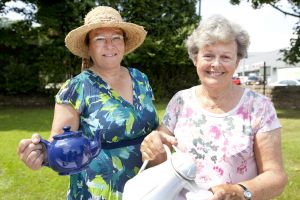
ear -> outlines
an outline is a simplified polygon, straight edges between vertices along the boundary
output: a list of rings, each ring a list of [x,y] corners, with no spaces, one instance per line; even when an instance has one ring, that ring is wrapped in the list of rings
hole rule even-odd
[[[196,68],[197,66],[197,62],[198,58],[197,60],[198,56],[197,54],[193,59],[193,63]]]

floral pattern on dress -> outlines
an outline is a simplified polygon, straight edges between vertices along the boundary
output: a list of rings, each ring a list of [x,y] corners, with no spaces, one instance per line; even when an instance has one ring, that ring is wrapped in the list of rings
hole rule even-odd
[[[100,132],[101,143],[112,144],[118,142],[137,138],[148,134],[158,126],[158,118],[157,113],[152,101],[154,99],[152,89],[149,83],[147,76],[136,69],[132,68],[128,68],[130,74],[132,79],[133,89],[133,104],[131,104],[118,95],[101,77],[95,74],[90,70],[84,71],[75,77],[66,81],[56,96],[56,103],[69,105],[76,109],[80,114],[80,124],[79,129],[86,136],[92,139],[96,131]],[[79,173],[70,176],[70,184],[67,197],[69,200],[74,199],[121,200],[122,196],[123,188],[127,180],[135,176],[142,164],[140,149],[140,143],[128,146],[120,147],[112,149],[102,149],[97,157],[92,160],[87,169]]]
[[[197,169],[196,180],[197,184],[201,187],[207,189],[215,185],[226,183],[237,183],[257,176],[257,169],[253,147],[255,135],[263,133],[279,128],[280,124],[273,105],[268,98],[249,89],[245,89],[239,103],[229,112],[222,114],[217,114],[211,113],[201,108],[195,94],[196,86],[192,88],[180,91],[171,99],[168,105],[163,120],[163,124],[176,136],[178,143],[178,148],[185,152],[189,153],[195,161]]]

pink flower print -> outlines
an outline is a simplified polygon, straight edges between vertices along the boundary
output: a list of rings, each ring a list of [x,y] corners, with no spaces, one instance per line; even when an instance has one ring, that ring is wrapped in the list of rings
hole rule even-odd
[[[229,142],[227,138],[226,138],[223,144],[225,145],[223,146],[227,146]]]
[[[188,152],[188,149],[186,145],[183,144],[176,146],[179,147],[177,148],[181,150],[180,151],[185,153]]]
[[[223,176],[224,170],[217,166],[215,166],[214,165],[213,170],[216,171],[219,176]]]
[[[204,171],[204,167],[203,163],[197,160],[195,160],[196,168],[196,173],[198,174],[202,173],[203,169]]]
[[[271,125],[275,118],[275,115],[271,115],[266,122],[268,125]]]
[[[224,154],[225,157],[227,153],[227,147],[229,143],[228,139],[226,138],[223,143],[223,147],[221,148],[221,152],[225,153]]]
[[[247,170],[247,161],[243,160],[245,161],[242,161],[241,165],[237,167],[237,173],[243,175]]]
[[[243,120],[244,120],[248,119],[249,115],[248,114],[247,109],[242,106],[240,106],[237,111],[237,114],[242,116]]]
[[[192,108],[186,108],[185,110],[181,115],[182,117],[189,118],[192,116],[193,110]]]
[[[215,135],[214,137],[215,139],[219,139],[219,138],[221,134],[221,132],[218,127],[214,126],[212,126],[210,130],[211,133]]]

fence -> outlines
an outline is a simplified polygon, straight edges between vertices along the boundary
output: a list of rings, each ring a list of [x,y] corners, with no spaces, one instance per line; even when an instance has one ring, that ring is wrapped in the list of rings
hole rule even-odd
[[[275,107],[277,108],[281,108],[300,109],[300,86],[272,87],[265,86],[265,92],[263,86],[259,85],[253,85],[251,86],[245,86],[259,93],[264,94],[270,98],[273,102]],[[54,101],[54,97],[50,98],[51,97],[35,96],[34,95],[22,96],[18,95],[14,96],[8,96],[0,95],[0,106],[52,106]]]
[[[296,109],[300,109],[300,87],[298,86],[288,86],[272,87],[266,86],[265,88],[265,92],[263,86],[259,85],[253,85],[251,86],[246,86],[249,88],[259,93],[264,94],[271,99],[274,104],[275,107],[278,108]]]

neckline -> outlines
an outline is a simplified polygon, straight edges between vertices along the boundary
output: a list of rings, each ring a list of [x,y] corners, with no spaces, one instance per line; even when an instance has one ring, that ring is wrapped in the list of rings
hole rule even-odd
[[[85,70],[88,72],[97,79],[99,79],[101,83],[105,85],[105,87],[108,91],[108,93],[110,97],[115,99],[132,107],[137,104],[138,101],[137,101],[135,93],[136,93],[135,90],[136,87],[134,86],[136,85],[135,80],[133,77],[132,73],[132,69],[130,68],[125,68],[127,69],[129,74],[131,78],[132,87],[133,93],[133,100],[132,104],[125,99],[115,90],[99,75],[95,73],[95,72],[90,69]],[[117,99],[114,95],[113,97],[113,93],[117,94]]]
[[[194,86],[192,89],[192,95],[194,103],[197,107],[202,112],[207,115],[215,117],[225,117],[230,115],[234,113],[240,106],[242,104],[245,97],[249,89],[245,87],[243,93],[238,102],[232,109],[227,112],[223,113],[214,113],[204,109],[205,108],[202,108],[197,100],[196,90],[197,86]]]

